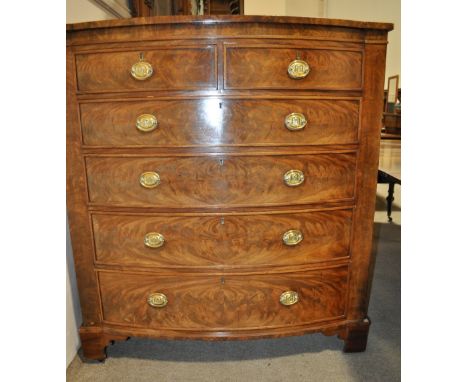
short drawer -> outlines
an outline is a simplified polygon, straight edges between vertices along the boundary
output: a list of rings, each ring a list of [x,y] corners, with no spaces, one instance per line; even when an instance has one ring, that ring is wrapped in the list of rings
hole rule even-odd
[[[345,315],[348,271],[347,266],[297,273],[284,273],[264,275],[234,275],[216,276],[212,275],[188,276],[182,274],[167,276],[100,271],[99,276],[104,320],[108,322],[158,329],[201,329],[217,331],[224,329],[248,329],[302,325],[314,322],[341,318]]]
[[[288,205],[347,200],[354,198],[356,156],[355,152],[334,154],[239,156],[159,157],[87,157],[86,162],[89,199],[92,204],[115,206],[144,207],[161,207],[178,208],[182,207],[237,206],[263,206]]]
[[[83,93],[132,91],[217,89],[216,66],[216,52],[214,44],[208,46],[148,49],[126,51],[95,53],[80,53],[76,55],[77,87],[79,92]],[[142,61],[150,65],[152,74],[144,70],[135,74],[139,79],[132,76],[132,68]]]
[[[243,145],[311,145],[356,143],[358,138],[360,99],[264,99],[266,100],[209,98],[209,99],[141,101],[82,103],[80,109],[84,145],[113,147],[136,146],[172,147],[185,146]]]
[[[153,216],[94,214],[92,219],[97,262],[101,264],[140,267],[226,267],[285,266],[306,264],[349,256],[352,216],[352,210],[338,210],[315,212],[255,214],[231,214],[224,216],[217,215],[169,216]]]
[[[330,90],[360,90],[362,86],[362,52],[358,50],[343,50],[303,48],[287,48],[283,46],[245,46],[234,44],[225,46],[225,69],[224,88],[229,89],[279,89]],[[303,77],[306,67],[304,61],[307,65],[308,73]]]

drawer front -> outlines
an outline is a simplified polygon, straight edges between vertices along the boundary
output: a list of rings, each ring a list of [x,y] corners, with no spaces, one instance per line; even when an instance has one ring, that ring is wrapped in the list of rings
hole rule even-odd
[[[347,265],[342,267],[297,273],[281,274],[236,276],[232,275],[218,276],[203,275],[197,276],[157,276],[149,274],[130,274],[115,272],[99,272],[104,321],[158,329],[202,329],[206,330],[264,328],[300,325],[318,321],[340,318],[344,316],[348,274]],[[280,303],[280,298],[286,291],[297,292],[298,300],[295,304],[287,306]],[[152,307],[147,302],[149,295],[161,294],[152,302],[167,303],[164,307]]]
[[[344,154],[329,154],[274,156],[226,156],[194,157],[157,157],[138,158],[106,157],[87,157],[86,162],[89,197],[91,203],[102,205],[146,207],[181,207],[287,205],[353,199],[356,156],[353,152]],[[303,175],[303,182],[295,186],[287,186],[283,177],[292,170]],[[159,184],[152,188],[143,187],[141,182],[149,184],[157,178]],[[152,173],[148,183],[146,177],[140,175]],[[298,180],[299,176],[291,180]]]
[[[293,145],[316,144],[345,144],[357,142],[359,122],[359,100],[328,99],[300,100],[296,99],[278,100],[242,100],[210,98],[202,100],[152,101],[89,103],[81,103],[81,120],[84,144],[90,146],[162,146],[167,147],[212,145]],[[154,117],[149,128],[141,127],[141,120]],[[297,122],[291,120],[300,113],[307,123],[302,127],[303,121]]]
[[[152,266],[161,267],[278,266],[298,265],[349,256],[349,249],[352,214],[350,209],[324,212],[309,212],[289,214],[268,214],[213,216],[131,216],[96,214],[92,217],[97,263],[141,267]],[[156,233],[163,235],[163,241],[160,246],[145,242]],[[288,233],[292,230],[299,231],[302,238],[298,243],[291,243]]]
[[[77,83],[78,91],[83,93],[90,92],[108,92],[154,90],[179,90],[202,89],[217,89],[216,70],[216,53],[215,46],[211,46],[158,49],[118,52],[76,54]],[[151,65],[153,72],[149,78],[142,80],[135,79],[131,74],[132,66],[140,61],[140,53],[143,53],[143,61]]]
[[[319,49],[288,48],[280,47],[247,47],[235,46],[225,46],[225,77],[224,88],[229,89],[280,89],[357,90],[362,89],[362,51]],[[298,56],[309,65],[309,72],[304,78],[298,79],[291,78],[288,72],[288,67]]]

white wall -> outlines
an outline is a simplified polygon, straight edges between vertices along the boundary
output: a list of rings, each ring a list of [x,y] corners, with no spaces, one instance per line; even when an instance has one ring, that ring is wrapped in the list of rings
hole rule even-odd
[[[388,22],[394,23],[394,30],[389,33],[388,38],[389,43],[387,49],[386,76],[385,87],[387,87],[387,77],[395,75],[400,75],[400,88],[401,86],[401,8],[400,0],[356,0],[352,1],[346,0],[328,0],[327,13],[327,17],[331,18],[369,21]]]
[[[326,0],[311,0],[307,1],[301,0],[285,0],[286,10],[286,16],[311,17],[325,17],[325,10]]]
[[[244,15],[286,15],[286,7],[285,0],[244,0]]]
[[[325,17],[337,19],[345,19],[363,21],[390,22],[394,24],[394,30],[389,33],[389,42],[387,52],[386,74],[385,87],[387,87],[387,77],[394,75],[400,75],[400,88],[401,84],[401,11],[400,0],[285,0],[244,0],[244,13],[247,15],[278,15],[312,17]]]
[[[115,17],[93,3],[88,0],[67,0],[66,5],[66,23],[72,23],[103,20],[110,19],[114,19]]]

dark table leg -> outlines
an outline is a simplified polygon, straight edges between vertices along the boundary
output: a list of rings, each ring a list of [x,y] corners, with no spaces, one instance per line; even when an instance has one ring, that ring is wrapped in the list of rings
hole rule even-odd
[[[391,222],[392,222],[391,211],[392,213],[392,204],[394,200],[394,196],[393,198],[394,193],[394,189],[395,183],[390,181],[388,191],[388,195],[386,199],[387,201],[387,211],[388,221]]]
[[[392,176],[385,172],[381,170],[378,170],[378,183],[383,184],[389,184],[387,200],[387,211],[388,221],[392,223],[391,211],[392,213],[392,204],[394,200],[394,190],[395,184],[397,184],[401,185],[401,180],[397,178]]]

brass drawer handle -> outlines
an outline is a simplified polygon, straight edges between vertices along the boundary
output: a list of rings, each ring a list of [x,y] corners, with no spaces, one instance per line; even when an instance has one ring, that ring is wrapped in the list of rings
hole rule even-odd
[[[286,185],[292,187],[298,186],[303,183],[305,178],[303,172],[299,170],[298,170],[293,169],[288,171],[284,174],[283,179]]]
[[[142,114],[137,117],[136,121],[136,125],[137,129],[143,132],[150,132],[157,128],[158,124],[157,117],[151,114]]]
[[[285,306],[289,306],[295,304],[299,301],[299,295],[297,292],[293,291],[287,291],[283,293],[282,293],[280,297],[280,303]]]
[[[160,177],[158,173],[154,172],[145,172],[140,175],[140,183],[143,187],[148,188],[153,188],[159,185],[160,183]]]
[[[310,70],[310,68],[307,62],[303,60],[297,59],[294,60],[289,63],[288,68],[288,74],[291,78],[296,79],[300,79],[304,78],[309,74]]]
[[[304,128],[307,124],[307,120],[305,116],[301,113],[292,113],[285,117],[285,124],[286,128],[292,131],[300,130]]]
[[[165,294],[156,292],[157,293],[152,293],[148,296],[147,301],[150,306],[157,308],[161,308],[165,307],[168,303],[168,300],[166,295]]]
[[[140,53],[140,61],[132,65],[130,73],[131,73],[132,77],[136,79],[137,80],[145,80],[151,77],[153,73],[153,69],[150,63],[147,62],[143,60],[143,53]]]
[[[155,232],[151,232],[146,234],[144,238],[144,245],[150,248],[158,248],[164,245],[165,239],[163,235],[159,233]]]
[[[283,243],[286,245],[290,246],[294,246],[298,244],[303,240],[303,236],[302,232],[298,230],[292,229],[293,230],[289,230],[283,234]]]

